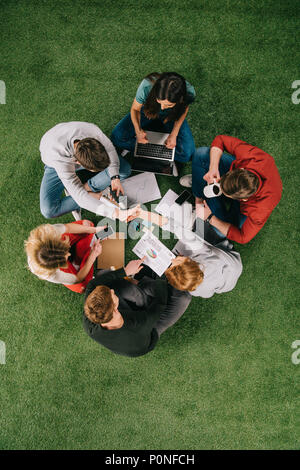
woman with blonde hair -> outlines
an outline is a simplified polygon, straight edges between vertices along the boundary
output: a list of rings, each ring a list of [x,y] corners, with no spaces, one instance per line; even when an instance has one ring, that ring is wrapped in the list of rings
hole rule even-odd
[[[83,293],[89,281],[93,278],[94,264],[95,260],[102,253],[102,247],[100,241],[95,239],[95,233],[102,230],[105,227],[95,227],[93,223],[87,220],[80,220],[80,221],[64,224],[43,224],[31,231],[29,238],[25,242],[25,250],[27,254],[28,266],[32,273],[41,279],[51,282],[65,285],[69,289],[75,292],[79,293]]]

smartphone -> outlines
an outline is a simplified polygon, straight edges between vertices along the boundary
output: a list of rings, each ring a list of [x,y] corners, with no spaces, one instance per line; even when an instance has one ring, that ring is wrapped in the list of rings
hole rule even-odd
[[[108,237],[114,233],[114,231],[112,227],[107,224],[107,225],[104,229],[100,231],[95,234],[98,239],[102,240]]]
[[[117,196],[117,191],[113,191],[111,185],[110,188],[110,192],[112,197],[115,201],[115,202],[119,203],[119,196]]]
[[[184,190],[175,201],[175,203],[179,204],[180,205],[181,205],[191,197],[192,195],[189,191],[185,190]]]

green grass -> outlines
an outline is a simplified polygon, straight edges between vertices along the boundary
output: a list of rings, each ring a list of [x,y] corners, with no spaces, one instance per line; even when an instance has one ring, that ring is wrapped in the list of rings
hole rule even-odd
[[[209,0],[137,1],[71,1],[25,0],[10,2],[1,0],[0,79],[6,81],[7,105],[0,105],[1,154],[0,165],[1,184],[0,339],[5,341],[7,349],[6,365],[0,365],[0,449],[295,449],[300,447],[296,429],[296,398],[300,367],[291,363],[291,343],[299,337],[299,292],[296,281],[299,270],[298,227],[299,213],[299,106],[291,102],[291,83],[299,78],[299,54],[297,50],[297,34],[299,30],[299,5],[294,0],[276,1]],[[283,180],[284,191],[282,200],[261,232],[246,246],[237,246],[242,256],[244,271],[234,291],[208,299],[194,299],[182,319],[163,335],[155,350],[144,357],[131,359],[114,355],[94,342],[84,333],[81,323],[83,298],[62,287],[40,281],[27,272],[23,244],[31,229],[45,221],[39,211],[39,187],[43,172],[39,154],[39,142],[42,135],[56,123],[73,120],[95,122],[108,136],[116,123],[129,109],[137,87],[144,75],[156,71],[179,71],[196,87],[197,100],[191,108],[188,118],[197,146],[209,145],[216,134],[227,133],[257,145],[274,156]],[[163,195],[170,186],[178,190],[178,183],[158,177]],[[133,259],[132,241],[127,244],[126,260]],[[72,221],[70,215],[56,221]]]

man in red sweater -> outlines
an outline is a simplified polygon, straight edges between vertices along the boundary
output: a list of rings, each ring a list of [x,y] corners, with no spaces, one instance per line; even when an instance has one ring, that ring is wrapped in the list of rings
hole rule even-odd
[[[213,141],[210,148],[206,147],[199,147],[193,155],[192,174],[181,178],[180,183],[184,186],[191,186],[196,199],[196,209],[197,215],[211,225],[219,235],[240,243],[247,243],[259,232],[275,207],[280,202],[282,191],[282,184],[279,173],[272,156],[258,148],[236,138],[219,134]],[[204,200],[203,189],[207,183],[213,183],[214,180],[219,181],[223,192],[222,196]]]

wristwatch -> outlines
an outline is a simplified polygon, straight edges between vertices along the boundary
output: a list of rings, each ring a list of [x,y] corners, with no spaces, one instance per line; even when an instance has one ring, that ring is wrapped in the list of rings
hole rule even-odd
[[[210,220],[214,214],[212,212],[205,220],[206,222],[210,224]]]
[[[116,176],[111,177],[111,181],[115,179],[120,179],[120,176],[118,175],[114,175]]]

